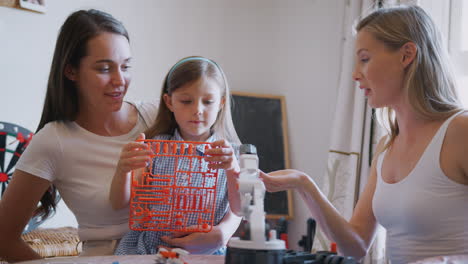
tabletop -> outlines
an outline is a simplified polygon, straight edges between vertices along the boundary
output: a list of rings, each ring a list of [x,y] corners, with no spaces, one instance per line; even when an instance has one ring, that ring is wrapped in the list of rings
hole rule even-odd
[[[51,264],[53,263],[60,264],[111,264],[117,262],[120,264],[155,264],[155,255],[126,255],[124,256],[105,256],[83,257],[71,257],[63,258],[65,257],[45,259],[30,261],[16,263],[19,264]],[[224,260],[225,256],[213,255],[189,255],[183,258],[189,264],[224,264]]]

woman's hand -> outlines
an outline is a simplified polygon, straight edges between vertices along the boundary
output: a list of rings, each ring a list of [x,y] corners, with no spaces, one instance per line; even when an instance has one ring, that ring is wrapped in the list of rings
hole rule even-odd
[[[300,171],[289,169],[285,170],[274,171],[267,174],[261,171],[260,170],[259,176],[263,181],[268,192],[276,192],[291,189],[296,189],[301,187],[305,181],[305,177],[309,177]]]
[[[208,163],[209,161],[208,167],[211,169],[222,169],[226,170],[226,173],[233,175],[233,174],[238,175],[240,171],[240,168],[236,157],[235,152],[230,143],[225,140],[219,140],[211,143],[211,148],[206,150],[205,153],[206,156],[205,159]]]
[[[124,146],[121,152],[119,161],[117,167],[117,174],[126,174],[131,171],[137,169],[147,166],[151,159],[150,155],[153,154],[148,145],[142,142],[130,142]],[[137,140],[144,140],[146,134],[142,133],[138,136]]]
[[[131,176],[130,171],[146,167],[150,161],[152,152],[148,145],[142,142],[131,142],[123,146],[117,167],[111,184],[109,195],[109,199],[114,210],[121,209],[128,205],[130,197],[131,181]],[[146,136],[142,133],[138,136],[137,140],[144,140]]]

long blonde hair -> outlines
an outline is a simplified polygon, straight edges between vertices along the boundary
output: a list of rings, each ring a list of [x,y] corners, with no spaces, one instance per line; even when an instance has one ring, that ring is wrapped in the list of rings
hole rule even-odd
[[[231,98],[230,91],[225,74],[219,65],[215,62],[206,58],[198,56],[192,56],[181,59],[171,68],[166,76],[162,87],[159,108],[154,125],[145,132],[147,138],[152,138],[157,135],[166,134],[173,134],[178,126],[173,113],[169,110],[164,101],[164,94],[170,95],[179,88],[185,85],[198,80],[203,77],[209,78],[217,82],[221,90],[221,95],[225,100],[224,106],[219,111],[215,122],[211,128],[212,133],[216,133],[217,137],[228,140],[230,143],[241,144],[233,124],[231,110]]]
[[[461,105],[458,99],[453,73],[447,50],[443,43],[441,34],[432,20],[423,9],[417,6],[399,6],[377,9],[360,21],[355,28],[357,32],[364,30],[372,34],[376,39],[380,41],[389,49],[394,51],[400,49],[405,43],[412,42],[417,46],[417,53],[415,59],[407,69],[404,81],[404,89],[408,100],[415,112],[423,118],[430,120],[440,120],[448,117],[461,109]],[[380,111],[384,121],[389,129],[390,139],[387,146],[391,144],[400,131],[393,109],[386,107]]]

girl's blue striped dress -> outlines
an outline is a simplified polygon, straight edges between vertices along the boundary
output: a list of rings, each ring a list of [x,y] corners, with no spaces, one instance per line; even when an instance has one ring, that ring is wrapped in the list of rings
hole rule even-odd
[[[156,254],[159,246],[170,246],[161,240],[161,236],[171,236],[171,232],[163,231],[140,231],[132,230],[124,236],[120,242],[115,252],[116,255],[147,254]],[[224,170],[219,170],[218,175],[216,198],[216,206],[214,220],[214,224],[216,225],[223,219],[229,208],[226,180],[226,175]],[[154,162],[153,172],[160,174],[173,174],[174,166],[174,159],[166,158]],[[177,130],[176,130],[173,136],[169,135],[160,135],[155,137],[154,139],[163,140],[169,140],[184,141]],[[179,162],[179,166],[178,170],[189,170],[188,162]],[[189,217],[188,225],[196,225],[196,219],[194,214],[193,217]],[[225,247],[222,247],[213,254],[220,255],[225,254]],[[198,154],[203,155],[204,150],[200,145],[197,149]],[[217,140],[213,134],[206,142],[213,142]],[[239,146],[233,146],[234,149],[238,154]],[[187,166],[187,168],[181,168],[181,166]]]

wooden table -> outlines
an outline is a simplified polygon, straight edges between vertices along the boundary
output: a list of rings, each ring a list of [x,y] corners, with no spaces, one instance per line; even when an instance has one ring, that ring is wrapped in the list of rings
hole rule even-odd
[[[118,261],[119,264],[155,264],[155,255],[127,255],[125,256],[106,256],[84,257],[72,257],[62,258],[64,257],[56,258],[44,259],[31,261],[21,262],[17,263],[26,264],[46,264],[50,263],[63,264],[111,264],[114,262]],[[189,264],[224,264],[224,260],[225,256],[207,255],[188,255],[183,259]]]

